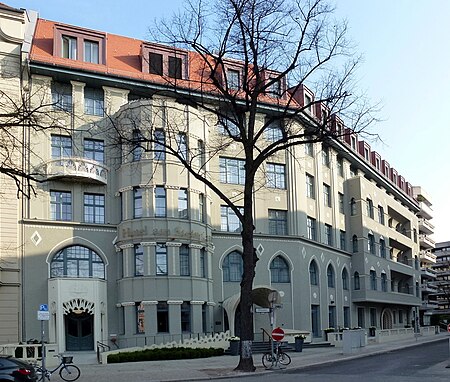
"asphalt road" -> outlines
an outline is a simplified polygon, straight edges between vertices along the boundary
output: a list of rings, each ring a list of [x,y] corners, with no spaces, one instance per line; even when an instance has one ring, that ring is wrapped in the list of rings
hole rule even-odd
[[[433,382],[450,381],[450,368],[445,367],[450,365],[449,350],[449,340],[444,340],[438,342],[430,343],[377,355],[315,367],[298,370],[278,370],[266,375],[260,375],[256,377],[248,377],[242,380],[249,382],[257,381],[262,382],[270,381],[285,382],[297,381],[306,382],[324,382],[328,381],[337,382],[382,382],[386,381],[405,382]],[[232,379],[222,379],[219,381],[232,381]]]

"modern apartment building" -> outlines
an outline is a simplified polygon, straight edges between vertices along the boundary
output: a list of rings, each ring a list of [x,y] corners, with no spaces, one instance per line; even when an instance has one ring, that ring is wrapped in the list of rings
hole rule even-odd
[[[429,295],[429,302],[433,308],[431,312],[433,324],[437,324],[441,320],[448,320],[450,313],[450,242],[441,242],[436,244],[432,254],[435,256],[435,262],[432,267],[432,271],[434,272],[434,279],[431,285],[433,289]]]
[[[27,131],[30,152],[24,153],[24,167],[42,174],[42,182],[36,183],[36,196],[30,199],[1,199],[0,320],[9,319],[9,328],[0,328],[0,342],[13,342],[38,337],[41,330],[35,314],[40,304],[49,304],[48,341],[58,344],[60,351],[93,350],[96,340],[108,343],[113,338],[120,347],[144,345],[226,330],[239,334],[239,298],[242,270],[240,226],[235,214],[208,187],[184,170],[183,165],[160,152],[148,151],[136,145],[116,145],[115,128],[123,128],[140,135],[149,125],[161,139],[171,139],[179,150],[197,147],[200,154],[204,144],[220,138],[221,131],[214,115],[179,102],[165,78],[177,79],[182,91],[196,93],[189,81],[199,75],[195,53],[34,17],[30,13],[1,7],[1,21],[8,20],[18,35],[10,39],[11,53],[1,44],[2,55],[13,58],[13,86],[31,94],[31,105],[48,104],[47,122],[55,127],[42,131]],[[282,296],[282,308],[277,310],[276,324],[288,329],[311,331],[313,339],[323,338],[323,329],[330,327],[396,328],[411,324],[421,303],[420,238],[419,203],[414,196],[413,188],[392,166],[348,129],[345,137],[322,144],[303,144],[273,158],[260,174],[261,184],[255,192],[255,241],[258,258],[254,285],[256,305],[265,305],[258,298],[264,291],[277,290]],[[242,164],[239,148],[233,145],[207,160],[198,154],[198,171],[203,171],[231,198],[242,189]],[[268,315],[254,314],[255,336],[269,326]],[[18,243],[7,268],[3,245],[9,241]],[[187,128],[173,137],[171,127],[180,123]],[[267,102],[261,105],[261,122],[271,110]],[[315,97],[304,86],[296,98]],[[29,32],[33,37],[30,50],[25,38]],[[308,112],[319,119],[320,107]],[[17,305],[12,315],[8,301]],[[240,67],[234,62],[230,74]],[[13,213],[3,214],[6,205]],[[260,138],[270,141],[270,134]],[[2,76],[1,85],[9,81]]]

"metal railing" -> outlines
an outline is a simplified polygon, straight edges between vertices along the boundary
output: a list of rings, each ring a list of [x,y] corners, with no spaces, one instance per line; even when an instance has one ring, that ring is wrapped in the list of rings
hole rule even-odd
[[[97,359],[98,363],[101,363],[100,354],[106,351],[107,351],[111,350],[110,346],[99,341],[97,341]]]

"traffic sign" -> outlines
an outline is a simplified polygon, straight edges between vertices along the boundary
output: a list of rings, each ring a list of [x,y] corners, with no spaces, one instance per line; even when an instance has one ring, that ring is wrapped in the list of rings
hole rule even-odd
[[[48,312],[48,305],[46,304],[41,304],[39,307],[39,311],[44,312]]]
[[[48,311],[37,311],[37,319],[41,321],[46,321],[50,320],[50,312]]]
[[[273,340],[278,341],[278,342],[284,339],[284,334],[285,334],[283,329],[279,327],[275,328],[274,328],[272,332],[272,336]]]
[[[450,332],[450,324],[448,324],[447,327],[447,331]]]
[[[270,313],[270,308],[255,308],[255,312],[258,313]]]

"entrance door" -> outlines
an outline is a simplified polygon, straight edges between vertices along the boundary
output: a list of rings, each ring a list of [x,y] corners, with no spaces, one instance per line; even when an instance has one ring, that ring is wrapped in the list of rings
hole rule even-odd
[[[319,305],[311,305],[311,330],[312,334],[314,337],[318,337],[321,335],[320,332],[320,316]]]
[[[73,312],[65,316],[66,340],[66,350],[71,351],[79,351],[92,350],[94,349],[93,326],[93,315],[88,313],[83,312],[79,314],[73,313]]]

